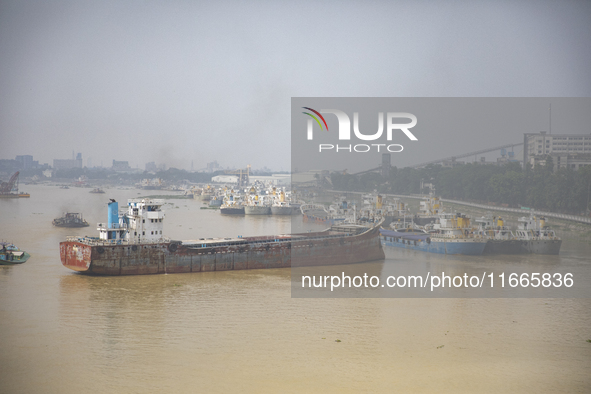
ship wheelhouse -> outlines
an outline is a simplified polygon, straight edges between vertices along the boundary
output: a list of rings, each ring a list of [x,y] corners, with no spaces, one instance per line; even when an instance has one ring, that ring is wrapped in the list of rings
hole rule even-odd
[[[98,223],[99,239],[104,241],[119,242],[124,241],[128,243],[156,242],[163,239],[163,223],[165,215],[161,208],[165,200],[157,199],[130,199],[128,202],[128,211],[122,215],[118,211],[118,203],[112,200],[108,205],[108,223]]]

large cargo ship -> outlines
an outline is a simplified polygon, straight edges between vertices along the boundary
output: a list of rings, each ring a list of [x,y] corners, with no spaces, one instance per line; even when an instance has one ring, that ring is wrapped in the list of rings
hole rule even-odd
[[[322,232],[236,238],[202,239],[186,241],[174,241],[162,237],[164,213],[161,209],[164,200],[135,199],[129,200],[127,213],[119,215],[117,202],[108,203],[108,223],[98,225],[99,237],[70,237],[60,244],[60,257],[64,266],[78,272],[100,275],[126,275],[193,272],[272,268],[298,266],[312,266],[346,264],[383,259],[384,253],[380,243],[378,227],[368,227],[357,225],[334,226]]]

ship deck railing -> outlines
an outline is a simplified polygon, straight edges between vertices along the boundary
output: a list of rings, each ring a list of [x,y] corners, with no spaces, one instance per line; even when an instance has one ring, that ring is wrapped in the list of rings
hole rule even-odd
[[[78,242],[93,246],[125,245],[134,245],[151,244],[159,242],[169,242],[171,241],[168,237],[163,237],[156,240],[138,240],[116,239],[105,240],[98,237],[82,236],[67,236],[66,239],[67,242]]]

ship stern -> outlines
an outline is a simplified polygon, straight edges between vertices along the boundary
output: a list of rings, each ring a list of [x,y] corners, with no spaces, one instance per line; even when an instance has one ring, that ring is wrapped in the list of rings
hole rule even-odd
[[[66,241],[60,243],[60,256],[62,264],[69,269],[80,272],[85,272],[89,270],[92,261],[91,258],[92,247],[78,242]]]

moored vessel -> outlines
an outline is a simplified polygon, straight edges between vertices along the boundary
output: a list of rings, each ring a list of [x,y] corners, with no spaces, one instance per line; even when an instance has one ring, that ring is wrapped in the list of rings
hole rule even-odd
[[[380,230],[382,242],[385,246],[399,247],[433,253],[457,255],[481,255],[486,247],[487,240],[478,235],[473,233],[470,224],[470,219],[465,215],[459,213],[455,214],[446,214],[444,213],[439,215],[438,223],[433,224],[431,231],[413,228],[411,231],[405,231],[385,229]]]
[[[431,194],[422,201],[420,203],[419,213],[414,216],[413,220],[415,224],[420,225],[426,225],[431,223],[435,223],[439,218],[439,214],[444,212],[440,198],[435,196]]]
[[[235,194],[233,190],[224,197],[224,201],[220,207],[220,213],[224,214],[233,215],[245,215],[245,210],[239,195]]]
[[[516,234],[516,238],[524,242],[527,253],[540,254],[555,255],[559,254],[562,241],[549,226],[546,226],[546,220],[544,216],[537,217],[533,215],[529,217],[522,217],[518,219],[519,224],[515,234]]]
[[[248,215],[271,215],[271,204],[264,196],[260,196],[257,194],[255,195],[250,195],[248,201],[244,204],[245,214]]]
[[[504,220],[500,217],[496,217],[489,214],[475,220],[478,225],[476,233],[486,239],[488,240],[485,248],[482,254],[517,254],[528,253],[525,242],[517,238],[509,228],[504,225]]]
[[[286,195],[285,191],[282,190],[276,198],[275,198],[271,207],[271,213],[274,215],[291,215],[295,213],[296,209],[291,205],[289,197]]]

